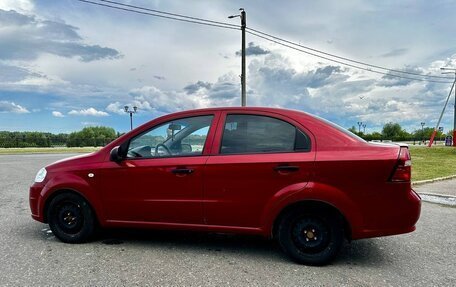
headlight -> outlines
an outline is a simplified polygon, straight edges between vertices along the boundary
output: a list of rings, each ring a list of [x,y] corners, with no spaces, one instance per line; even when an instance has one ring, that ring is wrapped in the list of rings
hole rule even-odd
[[[39,183],[44,181],[45,178],[47,174],[47,172],[45,168],[41,168],[36,175],[35,180],[35,182]]]

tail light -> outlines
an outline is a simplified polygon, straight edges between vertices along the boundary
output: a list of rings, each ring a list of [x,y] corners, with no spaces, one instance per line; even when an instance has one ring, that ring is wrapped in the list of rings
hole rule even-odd
[[[407,147],[401,147],[400,150],[398,160],[393,174],[391,178],[392,183],[393,182],[409,182],[411,179],[411,157],[409,151]]]

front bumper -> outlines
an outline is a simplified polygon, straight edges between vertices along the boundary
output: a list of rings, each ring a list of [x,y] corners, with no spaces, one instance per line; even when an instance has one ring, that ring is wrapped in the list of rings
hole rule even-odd
[[[38,221],[43,222],[44,222],[44,217],[42,213],[42,209],[40,207],[42,199],[41,194],[41,192],[44,186],[39,183],[35,183],[30,187],[29,192],[29,202],[31,213],[32,218]]]

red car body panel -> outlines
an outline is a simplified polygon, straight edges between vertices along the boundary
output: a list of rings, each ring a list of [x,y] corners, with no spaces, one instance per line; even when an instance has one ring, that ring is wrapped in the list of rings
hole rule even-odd
[[[330,205],[339,211],[346,221],[352,239],[398,234],[413,231],[420,214],[421,203],[419,197],[411,188],[410,181],[393,183],[390,179],[398,162],[399,146],[372,144],[356,139],[335,127],[311,115],[298,111],[268,108],[217,108],[179,112],[155,119],[120,137],[96,153],[58,162],[48,166],[46,179],[41,183],[34,183],[30,189],[30,205],[33,219],[46,223],[45,207],[51,195],[63,190],[71,190],[84,196],[93,208],[101,226],[182,229],[259,234],[270,238],[277,217],[287,206],[306,201],[317,201]],[[127,159],[118,163],[110,160],[110,151],[131,138],[169,120],[203,115],[214,115],[201,156],[170,157],[143,159]],[[288,122],[306,134],[310,142],[310,150],[279,153],[239,154],[219,154],[227,114],[248,114],[268,116]],[[300,167],[297,172],[275,171],[274,167],[285,165]],[[191,168],[194,172],[185,176],[171,173],[174,168]]]
[[[135,221],[203,224],[203,208],[202,204],[203,176],[205,166],[208,156],[161,158],[156,159],[126,160],[118,164],[114,162],[106,162],[100,164],[96,186],[100,193],[101,200],[105,209],[107,218],[112,221]],[[176,176],[170,171],[181,166],[193,169],[191,176]]]

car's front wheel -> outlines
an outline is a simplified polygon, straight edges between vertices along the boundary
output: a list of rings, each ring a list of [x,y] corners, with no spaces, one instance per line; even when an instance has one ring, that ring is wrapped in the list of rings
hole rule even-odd
[[[328,263],[335,258],[341,247],[344,239],[343,230],[343,224],[339,215],[334,212],[325,212],[314,209],[302,210],[296,209],[288,212],[283,216],[280,222],[277,235],[279,243],[286,254],[299,263],[309,265],[323,265]]]
[[[68,243],[79,243],[87,241],[93,234],[95,229],[95,217],[91,207],[85,199],[78,195],[73,193],[63,193],[54,197],[49,204],[48,217],[49,225],[54,235],[62,241]]]

